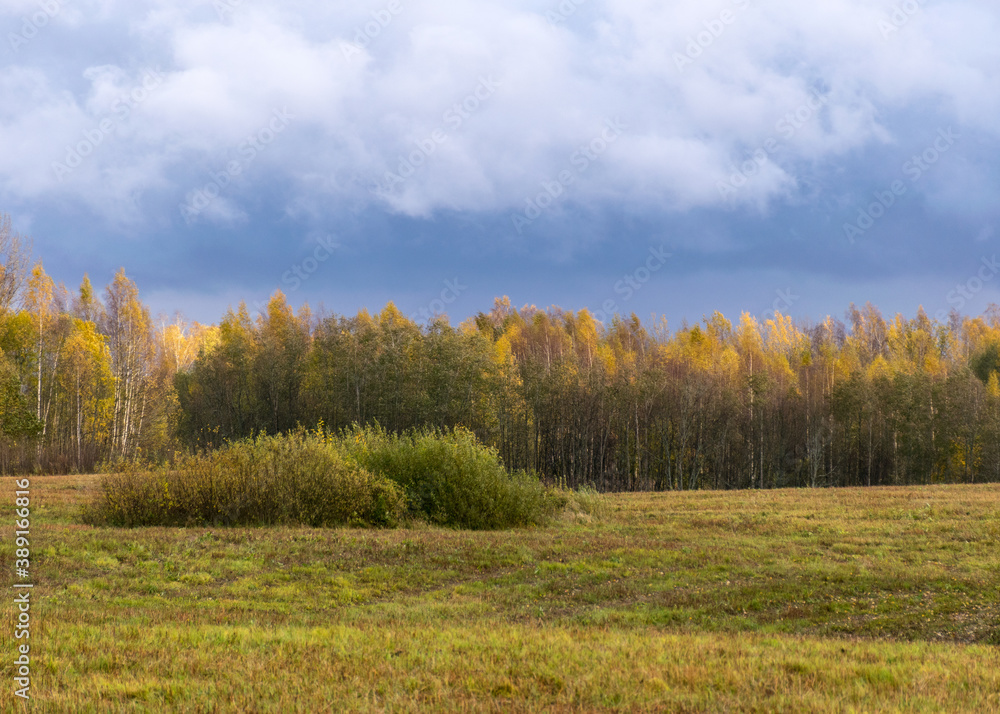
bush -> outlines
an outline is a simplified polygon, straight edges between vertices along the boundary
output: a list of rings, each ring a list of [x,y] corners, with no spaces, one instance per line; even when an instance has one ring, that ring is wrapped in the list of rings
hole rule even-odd
[[[460,428],[452,431],[423,430],[394,435],[377,426],[349,429],[336,436],[320,430],[254,438],[231,443],[206,454],[179,457],[173,465],[155,469],[124,465],[101,481],[101,491],[84,516],[89,523],[119,526],[256,525],[299,524],[317,527],[347,524],[393,526],[408,515],[440,525],[474,529],[491,529],[544,523],[567,503],[565,495],[545,487],[536,475],[521,471],[508,473],[495,450],[479,443],[471,432]]]
[[[343,454],[334,442],[322,433],[300,431],[281,436],[263,436],[232,443],[207,454],[179,458],[173,466],[151,471],[127,467],[102,479],[100,495],[84,516],[90,523],[120,526],[250,525],[299,524],[317,527],[347,524],[393,526],[408,512],[403,490],[389,479],[371,473]]]
[[[535,475],[521,471],[508,474],[495,450],[479,443],[472,433],[462,428],[446,431],[433,430],[411,431],[401,435],[391,434],[378,426],[363,428],[357,426],[343,432],[339,438],[345,452],[367,470],[390,479],[404,489],[413,515],[423,517],[435,524],[472,529],[491,529],[544,523],[565,503],[556,493],[546,488]]]

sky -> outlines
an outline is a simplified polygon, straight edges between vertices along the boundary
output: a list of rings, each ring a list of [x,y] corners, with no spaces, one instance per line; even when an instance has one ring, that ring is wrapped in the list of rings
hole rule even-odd
[[[4,0],[0,9],[0,205],[54,278],[75,289],[85,272],[102,286],[123,266],[153,312],[212,323],[243,299],[254,312],[279,288],[291,302],[342,314],[380,310],[389,300],[418,321],[443,311],[456,323],[507,295],[515,306],[587,308],[606,321],[614,314],[663,315],[674,328],[720,311],[735,320],[743,311],[765,320],[773,310],[814,322],[870,300],[888,314],[914,315],[919,305],[943,321],[951,308],[975,316],[1000,299],[1000,119],[1000,6],[993,0],[706,0],[418,1],[202,0]]]

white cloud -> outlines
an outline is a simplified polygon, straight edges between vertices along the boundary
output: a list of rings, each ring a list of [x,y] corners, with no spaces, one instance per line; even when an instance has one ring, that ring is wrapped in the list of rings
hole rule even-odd
[[[58,24],[54,19],[0,66],[0,181],[5,199],[80,200],[108,216],[142,216],[136,197],[148,192],[182,201],[237,154],[241,142],[265,125],[273,110],[285,107],[296,116],[292,125],[206,214],[224,222],[242,219],[241,194],[284,180],[304,193],[290,210],[326,203],[355,207],[372,202],[409,215],[428,215],[437,210],[511,210],[562,169],[578,145],[591,140],[607,117],[620,116],[630,129],[568,193],[571,201],[609,200],[676,209],[724,204],[717,185],[770,138],[778,137],[782,148],[734,200],[762,210],[797,190],[794,163],[821,167],[870,144],[890,142],[911,127],[898,122],[910,107],[930,105],[957,123],[994,134],[1000,92],[995,41],[1000,11],[988,0],[953,0],[924,6],[896,31],[883,36],[893,3],[862,0],[672,3],[643,0],[587,0],[568,21],[554,26],[544,17],[558,2],[364,2],[337,9],[321,2],[232,2],[221,18],[210,3],[156,0],[82,2]],[[366,191],[437,130],[447,137],[404,183],[382,193]],[[114,128],[72,174],[59,176],[51,165],[108,118]],[[782,117],[806,105],[818,89],[827,102],[787,136],[777,130]],[[500,86],[455,122],[446,112],[475,92],[483,77],[494,78]],[[120,104],[153,68],[163,79],[119,121]],[[16,19],[38,5],[11,1],[2,12]],[[111,21],[123,29],[108,60],[107,34]],[[352,50],[360,32],[365,47]],[[45,33],[67,39],[54,45]]]

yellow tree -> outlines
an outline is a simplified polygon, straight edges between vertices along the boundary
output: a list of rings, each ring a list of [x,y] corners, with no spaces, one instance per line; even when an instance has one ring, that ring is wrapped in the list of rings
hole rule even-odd
[[[760,398],[766,386],[767,373],[764,369],[764,343],[757,320],[747,313],[743,313],[735,337],[736,345],[745,366],[747,389],[748,422],[747,437],[749,452],[750,487],[762,486],[764,475],[764,424],[763,420],[764,410],[760,404]],[[756,440],[755,438],[755,413],[760,423]]]
[[[114,388],[113,415],[111,429],[111,444],[114,454],[125,458],[136,454],[147,414],[151,368],[153,364],[154,350],[149,311],[139,300],[137,286],[127,277],[123,268],[116,273],[112,283],[106,288],[105,312],[103,318],[103,331],[108,339]]]
[[[203,325],[197,322],[187,323],[180,314],[176,314],[173,322],[167,323],[162,319],[158,331],[158,339],[163,359],[171,374],[189,371],[202,350],[209,350],[218,342],[219,328],[213,325]]]
[[[45,272],[41,261],[38,261],[32,270],[28,282],[28,288],[25,300],[25,306],[31,318],[34,334],[36,370],[36,416],[43,424],[47,423],[47,418],[43,418],[42,399],[43,369],[45,358],[45,343],[54,319],[53,293],[54,285],[52,280]],[[43,436],[46,431],[43,425]]]
[[[72,440],[78,469],[90,468],[110,436],[109,430],[113,400],[113,381],[110,364],[110,355],[106,339],[99,333],[96,325],[90,321],[74,319],[72,331],[65,343],[63,349],[65,367],[60,376],[60,392],[69,403],[69,412],[72,416]]]
[[[262,407],[261,418],[263,427],[270,432],[275,433],[295,427],[300,410],[299,399],[309,335],[308,326],[296,318],[283,293],[279,289],[269,300],[266,312],[258,318],[256,331],[257,349],[254,370],[258,400]]]

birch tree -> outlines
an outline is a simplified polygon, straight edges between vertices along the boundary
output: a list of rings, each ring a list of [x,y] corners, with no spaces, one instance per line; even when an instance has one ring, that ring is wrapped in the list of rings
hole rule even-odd
[[[108,339],[114,390],[113,413],[111,427],[111,446],[114,456],[128,458],[135,455],[146,417],[149,379],[153,364],[154,352],[149,311],[139,300],[137,287],[126,275],[124,269],[119,269],[106,291],[103,330]]]

